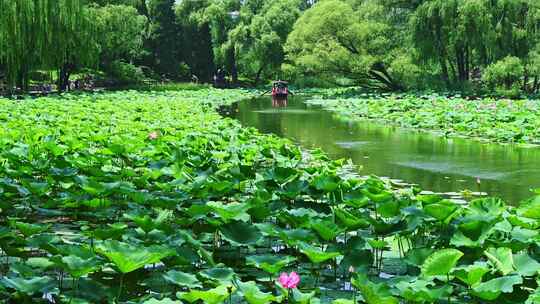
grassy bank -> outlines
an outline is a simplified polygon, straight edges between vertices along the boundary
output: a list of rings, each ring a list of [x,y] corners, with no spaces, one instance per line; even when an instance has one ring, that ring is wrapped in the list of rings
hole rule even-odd
[[[0,100],[0,232],[0,297],[12,303],[88,303],[293,303],[445,303],[482,303],[493,300],[499,303],[535,303],[540,269],[538,243],[540,198],[536,197],[517,208],[507,206],[498,199],[478,199],[466,206],[435,196],[421,196],[411,189],[393,189],[377,177],[359,178],[347,173],[343,161],[331,161],[318,151],[308,155],[286,140],[241,127],[237,122],[219,116],[213,108],[249,96],[243,91],[206,89],[194,91],[160,92],[123,92],[44,98],[22,101]],[[284,289],[276,280],[283,271],[296,271],[300,277],[299,285]]]

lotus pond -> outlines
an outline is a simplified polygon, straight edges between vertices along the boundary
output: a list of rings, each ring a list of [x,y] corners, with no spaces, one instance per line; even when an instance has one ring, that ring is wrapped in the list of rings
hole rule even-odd
[[[308,101],[312,104],[317,104],[353,119],[369,119],[396,125],[401,127],[434,131],[445,136],[453,136],[466,137],[499,142],[527,143],[540,144],[540,104],[538,100],[512,100],[485,98],[463,98],[459,96],[447,97],[434,94],[430,95],[392,94],[375,95],[366,93],[351,97],[340,98],[338,91],[335,96],[328,94],[320,98],[314,98]]]
[[[233,117],[240,121],[242,125],[254,127],[264,133],[270,133],[293,140],[297,144],[310,149],[320,148],[332,159],[349,158],[358,168],[358,172],[363,175],[373,174],[394,179],[401,183],[415,183],[423,189],[457,198],[478,192],[502,198],[509,203],[516,205],[522,200],[531,197],[530,189],[540,187],[540,146],[517,144],[503,144],[463,138],[441,136],[430,132],[401,127],[368,119],[353,119],[350,115],[337,113],[317,104],[312,104],[310,97],[295,97],[289,99],[286,107],[275,107],[269,98],[258,98],[235,103],[230,111]]]
[[[248,128],[218,115],[214,108],[250,96],[247,92],[206,89],[186,92],[124,92],[44,98],[20,101],[0,100],[0,175],[0,297],[8,303],[337,303],[540,303],[539,262],[540,195],[511,208],[499,199],[479,198],[465,205],[434,195],[421,195],[413,188],[396,189],[377,177],[357,177],[345,161],[332,161],[319,151],[305,152],[289,141]]]

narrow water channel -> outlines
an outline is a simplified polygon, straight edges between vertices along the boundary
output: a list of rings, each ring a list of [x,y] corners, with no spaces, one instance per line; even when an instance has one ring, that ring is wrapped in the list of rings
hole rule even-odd
[[[490,196],[498,196],[513,204],[531,196],[530,190],[540,187],[540,148],[526,148],[513,145],[488,144],[472,140],[456,138],[446,138],[425,132],[412,131],[365,121],[352,122],[340,120],[336,115],[317,106],[306,105],[303,98],[291,98],[286,105],[282,104],[276,105],[268,97],[241,102],[233,106],[233,116],[246,126],[254,127],[265,133],[271,133],[288,138],[307,148],[320,148],[333,158],[349,158],[360,167],[360,174],[375,174],[418,184],[423,189],[438,192],[457,192],[463,190],[487,192]]]

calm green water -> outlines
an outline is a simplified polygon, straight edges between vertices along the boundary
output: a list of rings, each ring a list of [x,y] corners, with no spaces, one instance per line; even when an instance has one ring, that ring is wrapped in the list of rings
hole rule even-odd
[[[393,178],[420,185],[423,189],[438,192],[454,192],[463,190],[480,191],[503,198],[509,203],[516,204],[521,200],[531,196],[530,189],[540,188],[540,148],[526,148],[509,145],[488,144],[466,139],[450,139],[423,132],[411,131],[364,121],[351,122],[340,120],[338,116],[319,107],[306,105],[301,98],[290,98],[287,106],[275,107],[269,97],[237,103],[233,109],[233,114],[243,125],[255,127],[264,133],[271,133],[291,139],[307,148],[320,148],[334,158],[349,158],[360,167],[360,174],[372,174]]]

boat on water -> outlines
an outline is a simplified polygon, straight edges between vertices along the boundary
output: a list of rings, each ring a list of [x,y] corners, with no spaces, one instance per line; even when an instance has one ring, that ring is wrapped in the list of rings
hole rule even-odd
[[[271,93],[273,97],[282,98],[287,98],[289,94],[288,85],[289,84],[285,81],[278,80],[273,82],[272,89]]]

